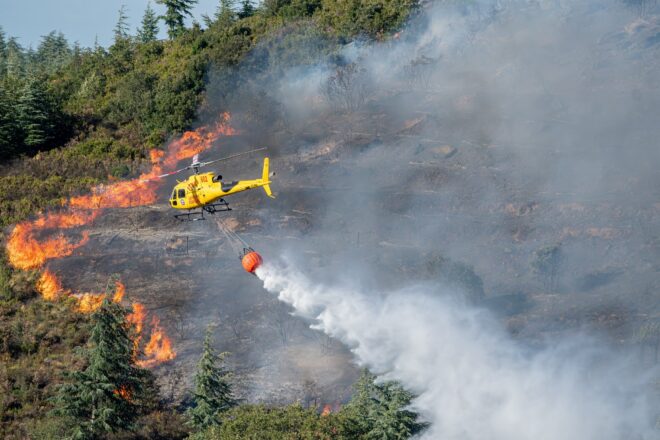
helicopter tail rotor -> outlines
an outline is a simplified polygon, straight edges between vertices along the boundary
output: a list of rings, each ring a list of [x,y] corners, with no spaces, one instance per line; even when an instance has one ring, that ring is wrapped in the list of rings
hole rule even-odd
[[[262,184],[267,196],[271,198],[275,198],[273,195],[269,185],[270,181],[269,179],[270,175],[269,170],[269,158],[264,158],[264,162],[262,176]]]

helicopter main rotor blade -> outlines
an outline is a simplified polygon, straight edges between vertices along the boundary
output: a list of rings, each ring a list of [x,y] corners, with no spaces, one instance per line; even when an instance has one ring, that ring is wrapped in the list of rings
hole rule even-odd
[[[140,182],[147,182],[156,180],[173,175],[177,174],[184,171],[193,169],[208,165],[214,163],[229,160],[241,156],[249,154],[260,151],[266,150],[268,148],[266,147],[256,149],[239,153],[218,159],[210,161],[204,162],[197,162],[180,169],[153,177],[149,179],[141,179]]]
[[[140,182],[148,182],[158,180],[163,178],[166,177],[177,174],[186,170],[191,169],[191,166],[186,166],[188,167],[183,168],[170,172],[166,173],[147,179],[141,179]]]
[[[217,162],[229,160],[237,157],[249,154],[260,151],[266,150],[267,148],[268,147],[264,147],[240,153],[239,153],[218,159],[213,160],[205,162],[201,162],[196,165],[201,166],[206,166]]]

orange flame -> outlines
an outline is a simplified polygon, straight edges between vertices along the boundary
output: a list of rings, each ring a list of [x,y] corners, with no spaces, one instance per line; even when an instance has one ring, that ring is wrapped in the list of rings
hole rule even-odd
[[[84,313],[90,313],[94,312],[100,308],[105,298],[105,294],[90,293],[74,294],[77,299],[78,303],[77,307],[77,311]]]
[[[40,278],[37,282],[36,287],[37,291],[43,296],[43,298],[49,301],[52,301],[58,298],[61,294],[65,293],[57,276],[49,270],[45,269]]]
[[[152,319],[151,325],[152,329],[149,341],[145,347],[144,351],[146,359],[140,360],[136,362],[138,366],[147,368],[152,367],[161,363],[173,360],[176,356],[176,352],[172,349],[172,345],[170,340],[160,326],[159,318],[155,315]]]
[[[113,296],[112,301],[115,303],[119,303],[122,301],[125,294],[125,288],[124,284],[120,281],[116,281],[115,284],[115,292]]]
[[[136,358],[139,352],[139,345],[142,337],[142,333],[146,316],[146,312],[144,307],[141,303],[135,302],[132,307],[132,312],[126,316],[126,321],[134,327],[135,333],[133,343],[133,357]]]
[[[10,264],[16,268],[26,270],[41,267],[48,259],[59,258],[71,255],[76,249],[84,245],[88,242],[89,236],[86,231],[82,233],[82,239],[76,243],[72,243],[61,234],[43,241],[38,241],[34,234],[35,231],[34,224],[29,222],[24,222],[15,226],[11,233],[6,246],[8,256]]]
[[[165,154],[164,150],[152,149],[149,152],[150,160],[152,164],[153,165],[154,165],[158,164]]]
[[[146,316],[146,312],[144,307],[141,303],[135,302],[132,307],[133,309],[132,313],[128,314],[126,318],[128,322],[134,326],[135,328],[136,335],[141,336],[144,325],[144,321]]]
[[[341,409],[341,404],[337,402],[336,402],[332,404],[328,404],[324,405],[320,415],[323,416],[328,416],[329,414],[339,412]]]
[[[38,230],[58,228],[59,229],[68,229],[89,224],[92,221],[97,217],[99,213],[91,210],[86,211],[71,211],[63,213],[49,213],[38,218],[31,224]]]
[[[131,179],[133,180],[121,181],[107,185],[99,185],[93,188],[91,194],[71,198],[68,203],[69,207],[80,208],[104,209],[107,208],[121,208],[148,205],[155,202],[157,198],[156,192],[157,186],[155,182],[146,182],[140,179]],[[149,174],[142,178],[150,178]]]
[[[99,309],[106,297],[106,294],[90,293],[74,294],[78,301],[77,310],[82,313],[92,313]],[[115,304],[121,302],[125,293],[125,287],[122,282],[117,281],[115,284],[115,292],[111,299]]]
[[[238,132],[229,125],[231,117],[230,113],[224,112],[211,130],[204,126],[192,131],[187,131],[177,140],[171,143],[169,149],[168,154],[164,161],[166,167],[174,167],[178,161],[192,157],[197,154],[210,148],[214,142],[218,140],[221,136],[229,136],[234,135]]]
[[[127,387],[123,385],[117,389],[113,390],[113,394],[120,397],[125,400],[130,401],[132,396],[132,394],[131,390]]]

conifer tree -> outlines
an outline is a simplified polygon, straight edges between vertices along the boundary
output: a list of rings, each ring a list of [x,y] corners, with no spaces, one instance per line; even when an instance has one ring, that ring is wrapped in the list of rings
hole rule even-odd
[[[17,108],[17,118],[23,137],[23,144],[28,147],[37,148],[45,146],[52,138],[53,130],[51,118],[51,105],[42,81],[35,77],[31,77],[27,82],[18,101]]]
[[[17,147],[21,143],[20,136],[20,130],[14,112],[14,101],[12,95],[8,92],[0,81],[0,159],[10,158],[17,153]]]
[[[124,4],[122,4],[118,12],[119,15],[117,23],[114,29],[114,38],[115,44],[117,44],[124,40],[128,39],[128,33],[129,27],[127,22],[128,18],[126,14],[126,8]]]
[[[249,17],[254,15],[255,10],[254,6],[251,1],[252,0],[242,0],[241,5],[241,9],[237,14],[240,19],[248,18]]]
[[[376,376],[365,369],[355,387],[355,394],[349,403],[343,410],[347,416],[346,434],[350,437],[378,440],[390,440],[407,439],[423,430],[427,425],[417,421],[418,416],[415,412],[405,409],[415,396],[403,388],[398,382],[391,381],[375,384]]]
[[[226,26],[230,24],[235,20],[236,14],[233,8],[234,4],[233,0],[220,0],[220,3],[215,14],[216,21],[223,26]]]
[[[23,75],[25,70],[25,55],[23,49],[15,37],[9,37],[6,47],[6,74],[16,77],[19,77]]]
[[[4,76],[6,72],[7,45],[5,39],[5,33],[2,27],[0,25],[0,77]]]
[[[220,414],[235,406],[237,402],[233,395],[229,380],[229,374],[221,365],[227,353],[216,354],[212,346],[212,332],[211,327],[207,328],[202,355],[198,364],[195,380],[194,400],[195,406],[189,410],[190,424],[195,428],[199,430],[212,426],[221,424]]]
[[[43,36],[35,54],[34,60],[38,63],[43,71],[50,73],[65,65],[71,58],[72,53],[67,40],[61,32],[60,33],[53,31],[45,36]]]
[[[0,56],[5,58],[6,54],[6,44],[5,37],[6,35],[1,25],[0,28]]]
[[[84,353],[87,366],[83,371],[70,374],[73,382],[63,385],[59,390],[55,413],[69,418],[72,423],[72,438],[81,439],[98,439],[108,433],[131,428],[145,400],[151,385],[151,374],[146,370],[136,367],[133,363],[133,346],[126,320],[126,311],[120,304],[112,303],[107,298],[92,318],[94,325],[90,338],[91,346]]]
[[[149,1],[145,10],[143,18],[141,27],[138,31],[138,38],[141,42],[146,43],[156,40],[159,29],[158,26],[158,18],[155,12],[152,8]]]
[[[197,3],[197,0],[156,0],[156,3],[164,5],[166,9],[165,15],[161,16],[168,28],[168,35],[170,39],[174,39],[185,30],[184,21],[185,16],[192,16],[191,11],[192,6]]]

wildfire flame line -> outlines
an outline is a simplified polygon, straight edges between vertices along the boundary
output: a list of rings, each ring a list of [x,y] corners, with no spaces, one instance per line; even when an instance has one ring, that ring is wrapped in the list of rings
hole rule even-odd
[[[162,363],[170,361],[176,357],[176,353],[169,338],[161,326],[159,318],[154,315],[151,319],[151,332],[147,343],[144,348],[144,359],[138,359],[140,344],[142,340],[147,314],[144,305],[135,301],[132,306],[133,310],[126,317],[126,322],[134,328],[133,348],[136,364],[144,368],[151,368]],[[100,307],[107,295],[102,293],[73,293],[69,290],[64,289],[58,277],[50,269],[45,269],[36,285],[37,289],[45,300],[52,301],[64,296],[76,298],[76,310],[82,313],[92,313]],[[124,284],[120,281],[116,281],[114,294],[110,297],[112,302],[119,303],[123,300],[126,290]]]
[[[106,296],[104,293],[74,293],[71,291],[63,288],[59,278],[50,269],[45,269],[36,284],[36,288],[45,300],[53,301],[63,296],[74,297],[77,303],[76,310],[82,313],[91,313],[97,310],[101,305]],[[113,302],[117,303],[121,302],[125,294],[125,286],[119,281],[115,281],[115,291],[111,298]]]

